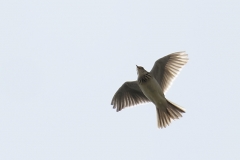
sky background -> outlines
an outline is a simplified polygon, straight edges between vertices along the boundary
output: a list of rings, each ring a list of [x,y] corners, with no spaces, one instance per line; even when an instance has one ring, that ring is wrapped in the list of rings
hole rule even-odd
[[[240,84],[240,21],[240,1],[207,0],[197,1],[162,1],[156,0],[144,1],[122,0],[80,0],[56,1],[48,0],[34,1],[26,0],[20,1],[9,0],[0,2],[0,152],[0,159],[5,160],[89,160],[93,159],[114,160],[155,160],[159,159],[170,160],[233,160],[240,159],[240,110],[239,106]],[[172,122],[170,126],[164,129],[158,129],[155,108],[152,103],[136,106],[117,112],[110,105],[112,97],[119,87],[126,81],[137,80],[136,65],[144,66],[146,70],[150,71],[155,61],[163,56],[178,51],[186,51],[189,55],[189,61],[184,67],[166,94],[167,98],[185,108],[186,112],[181,119]]]

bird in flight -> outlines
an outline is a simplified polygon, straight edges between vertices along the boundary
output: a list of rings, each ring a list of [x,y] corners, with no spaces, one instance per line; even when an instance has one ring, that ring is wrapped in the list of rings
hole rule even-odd
[[[156,107],[158,128],[165,128],[170,124],[172,120],[179,119],[185,111],[183,108],[167,99],[166,99],[164,94],[167,91],[174,79],[182,68],[188,61],[188,55],[184,52],[175,52],[159,59],[155,63],[151,71],[150,72],[146,71],[143,67],[137,65],[137,71],[138,77],[136,81],[128,81],[123,84],[117,91],[113,97],[111,104],[117,112],[123,109],[123,108],[133,106],[139,104],[148,102],[152,102]]]

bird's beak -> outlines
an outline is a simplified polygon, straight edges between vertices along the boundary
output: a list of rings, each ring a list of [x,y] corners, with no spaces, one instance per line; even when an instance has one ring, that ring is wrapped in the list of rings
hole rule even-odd
[[[137,65],[135,66],[138,68],[139,68]]]

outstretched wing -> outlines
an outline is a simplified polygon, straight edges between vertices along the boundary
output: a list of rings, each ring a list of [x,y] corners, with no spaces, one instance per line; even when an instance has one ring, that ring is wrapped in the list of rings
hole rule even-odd
[[[160,85],[161,86],[164,93],[166,92],[177,75],[183,66],[187,63],[188,59],[188,55],[184,52],[175,52],[157,60],[154,65],[151,71],[150,71],[152,75],[153,75]]]
[[[116,111],[119,111],[126,107],[133,106],[142,103],[150,102],[150,101],[143,93],[139,87],[137,83],[137,81],[133,81],[129,82],[125,82],[118,90],[115,94],[112,100],[111,105],[113,105],[114,110],[116,107]]]

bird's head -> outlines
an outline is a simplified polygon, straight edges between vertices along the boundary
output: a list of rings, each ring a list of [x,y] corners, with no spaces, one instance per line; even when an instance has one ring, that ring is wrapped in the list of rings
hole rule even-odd
[[[137,73],[139,77],[146,74],[147,73],[149,73],[141,66],[137,66],[136,64],[137,69]]]

